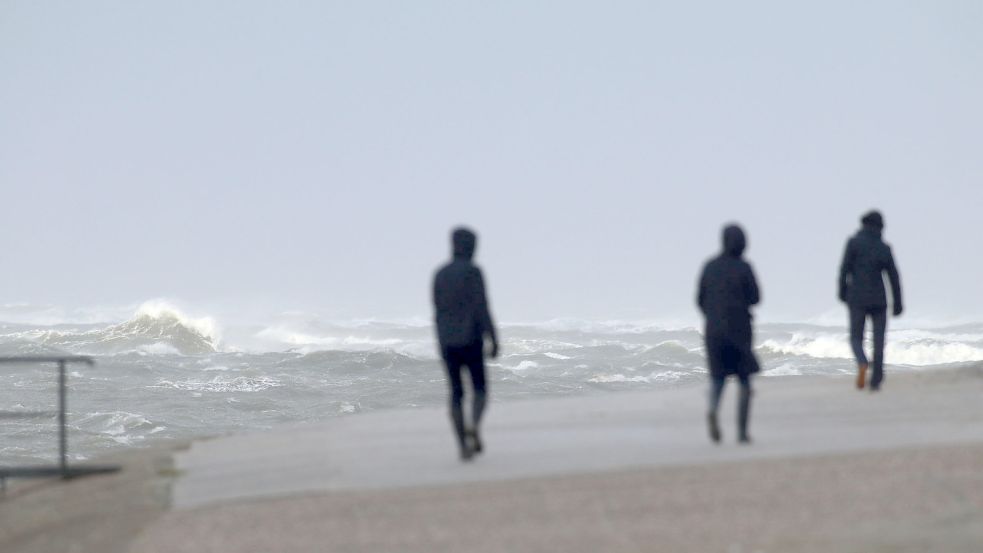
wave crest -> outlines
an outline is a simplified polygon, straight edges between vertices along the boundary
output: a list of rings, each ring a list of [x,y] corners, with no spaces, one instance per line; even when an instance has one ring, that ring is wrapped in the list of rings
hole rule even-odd
[[[983,361],[983,336],[916,330],[899,330],[889,334],[885,350],[885,362],[893,365],[926,366]],[[759,347],[764,353],[808,357],[820,359],[853,359],[853,355],[845,329],[843,332],[794,332],[782,338],[771,338],[763,341]],[[870,351],[869,337],[865,345],[865,350]]]
[[[139,353],[160,354],[201,355],[217,352],[215,324],[211,319],[190,319],[176,309],[161,302],[147,302],[140,307],[131,319],[121,323],[98,329],[79,331],[48,330],[37,333],[33,336],[43,346],[62,349],[77,353],[102,355],[135,352]]]

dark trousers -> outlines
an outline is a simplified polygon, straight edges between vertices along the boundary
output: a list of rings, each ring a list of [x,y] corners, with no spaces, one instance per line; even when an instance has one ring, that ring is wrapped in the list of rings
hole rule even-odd
[[[455,431],[460,445],[464,447],[467,433],[462,406],[464,394],[464,388],[462,380],[463,368],[467,366],[473,390],[473,401],[471,413],[472,423],[471,427],[476,433],[485,407],[487,394],[483,353],[483,342],[459,347],[447,347],[442,351],[447,372],[450,389],[450,412]]]
[[[863,349],[863,343],[866,319],[869,315],[873,325],[873,359],[870,364],[872,371],[870,387],[877,390],[883,380],[883,364],[887,317],[886,312],[886,307],[875,307],[869,308],[850,306],[849,312],[850,316],[850,339],[853,352],[858,363],[867,364],[868,360]]]
[[[750,405],[752,392],[750,382],[750,375],[746,374],[736,374],[740,385],[738,408],[738,426],[739,436],[743,437],[747,437],[747,433],[750,413]],[[716,420],[718,410],[724,388],[726,381],[726,376],[713,376],[711,379],[710,402],[710,415]]]

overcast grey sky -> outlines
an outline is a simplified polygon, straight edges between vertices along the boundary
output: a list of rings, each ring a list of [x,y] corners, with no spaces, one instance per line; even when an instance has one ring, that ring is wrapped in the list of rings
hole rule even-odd
[[[982,319],[980,214],[983,204],[983,9],[982,2],[750,2],[381,2],[0,1],[0,303],[28,302],[66,306],[109,305],[167,296],[194,304],[303,309],[335,317],[428,316],[431,271],[448,255],[447,232],[463,222],[480,232],[479,253],[497,318],[512,321],[561,317],[692,319],[695,278],[702,262],[717,251],[720,225],[736,219],[749,231],[751,258],[764,290],[763,320],[803,320],[836,308],[835,278],[843,243],[867,208],[882,208],[914,319]]]

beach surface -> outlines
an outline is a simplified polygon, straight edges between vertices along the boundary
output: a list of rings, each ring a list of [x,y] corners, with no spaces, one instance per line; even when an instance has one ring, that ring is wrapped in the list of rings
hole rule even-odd
[[[722,415],[724,443],[713,446],[706,437],[704,387],[492,403],[483,433],[487,452],[468,464],[458,461],[446,411],[436,408],[382,411],[252,434],[225,436],[125,453],[123,473],[70,481],[26,482],[12,488],[0,503],[0,550],[5,552],[52,551],[188,552],[401,551],[718,551],[729,552],[848,551],[983,551],[983,365],[889,375],[881,393],[858,392],[848,377],[759,377],[752,416],[753,446],[735,444],[736,386],[727,389]]]

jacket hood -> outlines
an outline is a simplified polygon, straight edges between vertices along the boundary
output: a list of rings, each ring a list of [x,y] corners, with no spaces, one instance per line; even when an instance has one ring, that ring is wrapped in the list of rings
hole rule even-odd
[[[726,254],[738,257],[742,255],[747,245],[746,237],[744,232],[739,225],[728,225],[723,230],[722,237],[723,249]]]
[[[861,219],[862,225],[866,228],[873,228],[879,230],[884,229],[884,220],[882,215],[879,211],[873,210],[864,215]]]
[[[452,232],[452,250],[454,259],[464,259],[469,260],[473,257],[476,246],[476,234],[470,230],[462,227],[459,227]]]
[[[861,219],[862,226],[862,230],[880,237],[884,227],[884,220],[882,214],[876,210],[872,210],[864,215]]]

